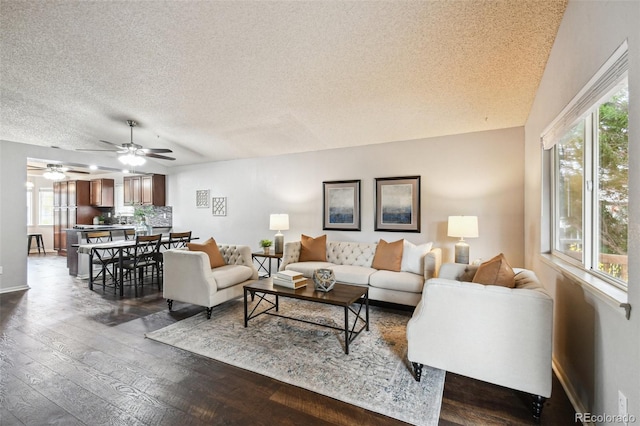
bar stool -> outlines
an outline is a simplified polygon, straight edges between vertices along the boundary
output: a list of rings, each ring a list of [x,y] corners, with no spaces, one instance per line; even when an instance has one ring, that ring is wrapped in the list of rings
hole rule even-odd
[[[34,233],[36,234],[28,234],[28,255],[30,252],[32,241],[35,237],[35,239],[37,246],[38,252],[40,255],[40,252],[41,248],[43,252],[46,256],[46,252],[42,236],[42,234],[38,233]]]

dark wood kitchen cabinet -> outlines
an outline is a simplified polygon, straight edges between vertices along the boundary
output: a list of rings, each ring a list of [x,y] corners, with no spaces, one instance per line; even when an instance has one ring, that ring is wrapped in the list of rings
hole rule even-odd
[[[64,181],[54,182],[53,186],[54,192],[54,217],[53,234],[54,248],[61,255],[66,255],[67,244],[66,243],[66,233],[63,229],[72,228],[77,224],[92,224],[93,216],[100,216],[100,211],[91,205],[91,181],[74,180],[76,181]]]
[[[124,177],[123,181],[124,197],[124,204],[132,206],[165,206],[165,175],[151,174],[152,175],[130,176]]]
[[[114,207],[114,179],[95,179],[91,181],[91,185],[90,198],[91,200],[90,205],[98,207]]]

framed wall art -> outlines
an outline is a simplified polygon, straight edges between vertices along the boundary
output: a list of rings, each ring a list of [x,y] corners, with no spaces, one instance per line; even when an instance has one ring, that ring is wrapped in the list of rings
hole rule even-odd
[[[347,180],[345,181],[331,181],[323,182],[323,230],[329,230],[360,231],[361,224],[360,205],[360,180]]]
[[[213,197],[212,200],[212,212],[213,216],[226,216],[227,212],[227,202],[226,197]]]
[[[210,195],[210,190],[196,190],[196,208],[209,208],[210,204],[209,205]]]
[[[420,232],[420,176],[376,178],[375,203],[375,231]]]

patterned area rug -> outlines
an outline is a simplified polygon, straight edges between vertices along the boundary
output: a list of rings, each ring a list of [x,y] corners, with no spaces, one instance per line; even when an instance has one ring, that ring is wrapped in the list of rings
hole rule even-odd
[[[406,326],[409,316],[376,307],[370,307],[370,331],[364,331],[349,345],[350,355],[344,354],[344,335],[340,331],[283,318],[265,315],[254,318],[244,329],[242,300],[237,299],[214,308],[211,320],[207,320],[204,312],[148,334],[148,338],[242,368],[416,425],[437,425],[441,406],[445,372],[424,366],[421,382],[415,382],[407,358]],[[343,326],[344,316],[342,308],[296,300],[280,299],[280,314],[333,325],[339,327]]]

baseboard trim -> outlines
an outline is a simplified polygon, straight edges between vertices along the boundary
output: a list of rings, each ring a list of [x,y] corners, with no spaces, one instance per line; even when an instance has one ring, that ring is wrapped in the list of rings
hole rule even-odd
[[[556,362],[555,357],[552,360],[552,368],[555,373],[576,413],[587,413],[588,411],[580,401],[574,388],[561,366]],[[591,422],[586,423],[583,421],[583,425],[590,426],[595,426],[595,423]]]
[[[23,285],[25,286],[19,286],[6,288],[4,289],[0,289],[0,294],[10,293],[16,291],[27,290],[31,288],[27,285]]]

